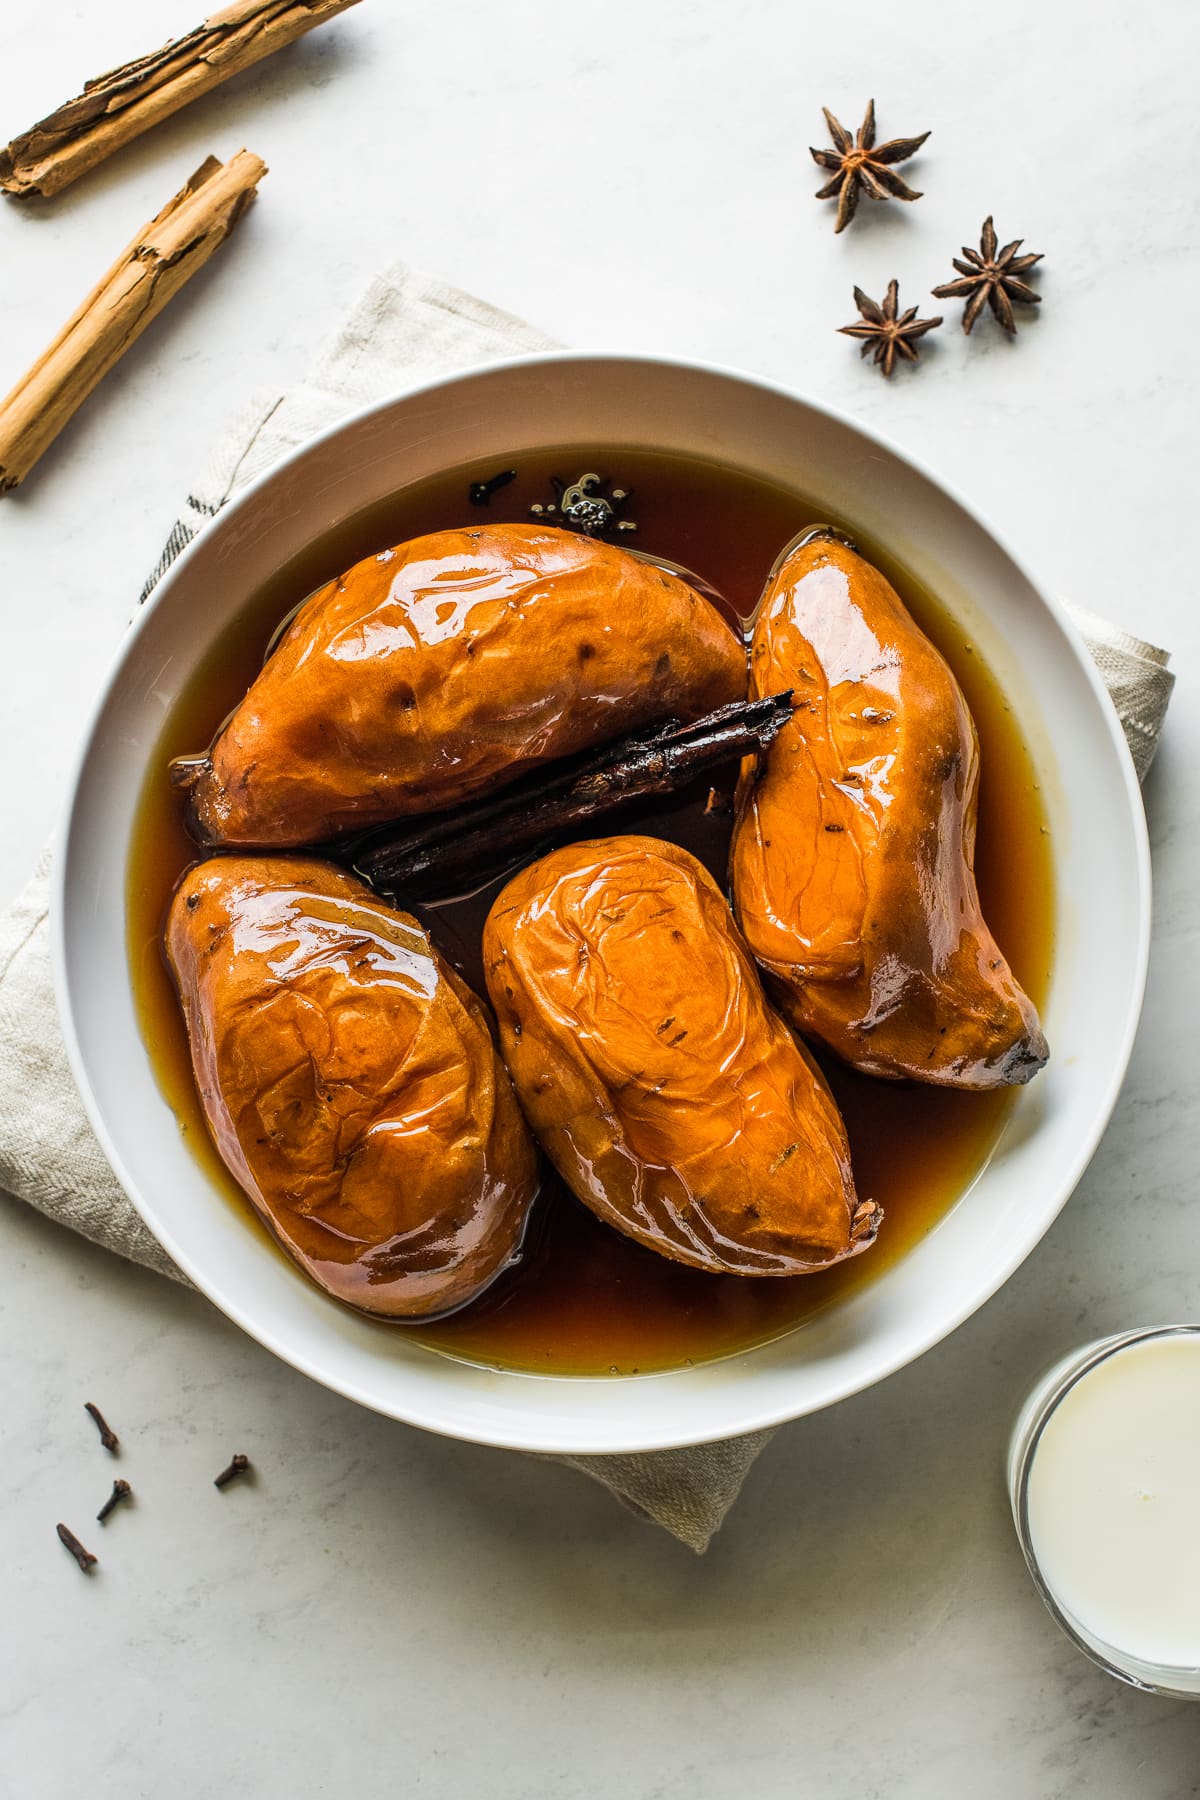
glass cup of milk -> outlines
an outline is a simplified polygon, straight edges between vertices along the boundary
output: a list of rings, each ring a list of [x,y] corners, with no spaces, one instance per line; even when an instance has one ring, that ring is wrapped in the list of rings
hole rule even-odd
[[[1136,1687],[1175,1697],[1200,1698],[1200,1325],[1184,1325],[1127,1332],[1097,1340],[1059,1361],[1033,1390],[1018,1419],[1009,1450],[1008,1483],[1016,1529],[1029,1569],[1048,1609],[1069,1637],[1103,1669]]]

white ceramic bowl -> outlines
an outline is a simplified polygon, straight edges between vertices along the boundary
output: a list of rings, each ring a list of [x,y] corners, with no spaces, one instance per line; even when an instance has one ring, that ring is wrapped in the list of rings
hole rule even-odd
[[[262,1344],[327,1386],[395,1418],[466,1439],[534,1451],[623,1452],[683,1445],[746,1432],[823,1408],[903,1366],[956,1327],[1000,1286],[1039,1240],[1079,1180],[1109,1117],[1126,1067],[1142,999],[1149,930],[1149,859],[1140,795],[1118,724],[1085,650],[1061,611],[970,509],[902,454],[847,420],[769,384],[702,366],[619,355],[565,354],[517,359],[408,390],[348,419],[262,477],[208,525],[162,580],[125,641],[85,737],[57,862],[55,907],[58,991],[73,1067],[101,1143],[147,1224],[197,1286]],[[1020,712],[1047,799],[1059,874],[1058,959],[1045,1020],[1053,1061],[1018,1098],[998,1149],[976,1184],[927,1238],[879,1278],[779,1342],[714,1364],[637,1379],[563,1379],[489,1371],[440,1356],[332,1304],[213,1197],[161,1094],[139,1034],[127,969],[124,892],[136,798],[166,711],[216,637],[273,569],[353,513],[418,479],[464,463],[501,464],[532,448],[592,441],[704,456],[790,485],[885,544],[963,623]]]

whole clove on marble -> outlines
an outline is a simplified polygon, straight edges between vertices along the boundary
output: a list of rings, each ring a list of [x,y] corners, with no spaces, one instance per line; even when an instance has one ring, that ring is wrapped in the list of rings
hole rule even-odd
[[[132,1489],[130,1483],[126,1480],[119,1478],[114,1481],[112,1492],[96,1516],[98,1522],[104,1523],[109,1515],[121,1502],[129,1500],[132,1495]]]
[[[488,505],[493,494],[517,479],[517,471],[513,469],[502,470],[489,478],[471,483],[468,488],[468,501],[472,506],[483,507]]]
[[[116,1433],[110,1427],[97,1406],[90,1401],[85,1404],[85,1409],[92,1418],[98,1429],[102,1446],[111,1453],[115,1454],[119,1445],[119,1439]]]
[[[59,1540],[73,1557],[82,1572],[89,1573],[98,1560],[94,1554],[87,1550],[66,1525],[60,1522],[56,1528]]]
[[[220,1490],[237,1478],[248,1472],[250,1468],[250,1462],[248,1456],[244,1453],[234,1453],[230,1463],[214,1480],[214,1486]]]

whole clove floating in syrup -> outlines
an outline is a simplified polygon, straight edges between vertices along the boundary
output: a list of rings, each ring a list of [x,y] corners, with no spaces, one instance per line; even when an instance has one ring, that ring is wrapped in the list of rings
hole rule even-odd
[[[467,496],[469,504],[476,507],[487,507],[493,495],[517,479],[517,471],[513,469],[504,469],[487,478],[477,480],[469,484]]]

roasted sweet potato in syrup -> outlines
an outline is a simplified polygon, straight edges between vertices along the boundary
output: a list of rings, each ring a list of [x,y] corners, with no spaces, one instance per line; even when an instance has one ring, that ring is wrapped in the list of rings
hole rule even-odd
[[[973,867],[980,760],[974,722],[951,671],[880,572],[834,535],[809,534],[785,558],[767,587],[750,654],[752,696],[793,688],[795,711],[743,791],[730,861],[735,909],[753,954],[778,984],[771,990],[791,1021],[866,1073],[980,1090],[1029,1080],[1049,1055],[1034,1006],[1019,985],[983,920]]]
[[[745,646],[712,605],[678,578],[612,546],[541,525],[512,524],[436,533],[369,557],[313,596],[298,614],[206,758],[178,761],[173,778],[188,790],[192,826],[201,842],[272,848],[305,845],[403,815],[439,810],[503,784],[534,765],[585,749],[669,716],[688,720],[745,695]]]
[[[827,1266],[868,1246],[881,1218],[874,1204],[856,1200],[845,1131],[834,1101],[818,1070],[765,1000],[754,966],[719,890],[706,870],[683,849],[651,838],[628,836],[575,844],[550,854],[511,880],[494,903],[484,931],[485,970],[504,1053],[523,1107],[546,1151],[572,1189],[601,1219],[660,1253],[705,1271],[783,1277]]]
[[[515,1257],[537,1186],[535,1152],[477,998],[437,955],[417,921],[380,903],[361,883],[317,859],[227,857],[209,860],[185,874],[171,905],[166,941],[187,1024],[196,1082],[219,1154],[281,1244],[321,1287],[364,1312],[396,1319],[436,1315],[473,1299]]]

